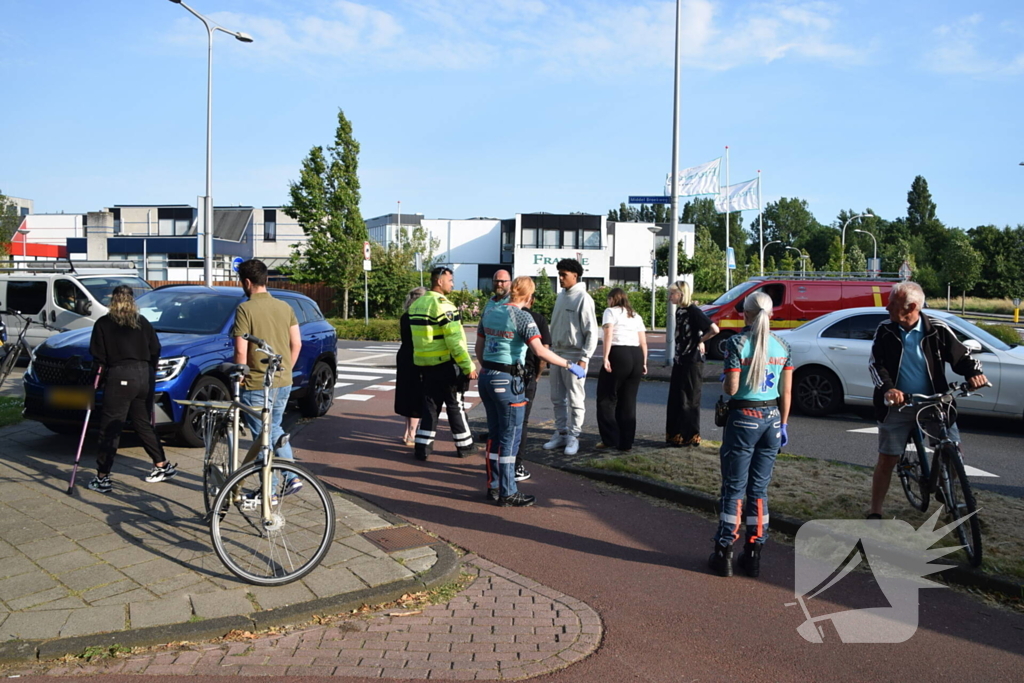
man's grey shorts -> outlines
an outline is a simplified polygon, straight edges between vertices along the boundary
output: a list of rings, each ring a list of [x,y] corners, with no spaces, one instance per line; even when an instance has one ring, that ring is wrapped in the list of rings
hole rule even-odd
[[[879,422],[878,447],[879,453],[887,455],[898,456],[902,455],[911,432],[917,428],[916,415],[914,409],[907,409],[901,412],[894,407],[890,409],[885,422]],[[933,437],[929,439],[930,445],[934,445],[939,433],[938,426],[935,421],[924,421],[924,428]],[[959,443],[960,436],[955,422],[949,429],[949,437],[954,443]]]

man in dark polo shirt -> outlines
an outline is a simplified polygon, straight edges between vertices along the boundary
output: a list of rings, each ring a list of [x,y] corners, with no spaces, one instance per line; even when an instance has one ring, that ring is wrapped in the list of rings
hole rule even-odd
[[[299,325],[292,308],[286,303],[272,297],[267,291],[268,270],[264,263],[256,259],[251,259],[240,264],[238,272],[242,287],[249,299],[238,306],[235,321],[230,334],[234,339],[234,363],[248,365],[250,372],[241,393],[241,403],[262,408],[264,399],[263,391],[266,363],[265,355],[254,345],[241,337],[248,333],[267,342],[277,354],[282,356],[282,367],[273,380],[270,391],[271,417],[271,445],[275,444],[284,433],[282,423],[292,386],[292,370],[298,359],[301,348],[301,335]],[[243,412],[242,417],[255,439],[261,435],[262,423],[258,418]],[[298,490],[303,486],[301,480],[286,476],[285,496]],[[289,460],[295,460],[289,443],[275,451],[274,457]]]

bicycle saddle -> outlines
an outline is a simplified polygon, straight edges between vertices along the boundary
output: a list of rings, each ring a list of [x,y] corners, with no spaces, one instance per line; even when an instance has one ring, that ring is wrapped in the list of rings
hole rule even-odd
[[[231,376],[238,375],[247,376],[250,372],[249,366],[242,364],[225,363],[220,364],[217,368],[218,372],[230,377]]]

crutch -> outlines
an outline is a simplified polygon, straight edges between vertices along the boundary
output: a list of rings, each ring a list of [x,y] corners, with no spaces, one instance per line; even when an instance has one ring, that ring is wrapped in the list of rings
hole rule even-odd
[[[95,400],[95,394],[98,388],[102,371],[102,366],[98,366],[94,383],[94,394],[87,407],[83,426],[68,489],[65,493],[71,497],[74,493],[74,486],[81,455],[92,410],[92,407]]]

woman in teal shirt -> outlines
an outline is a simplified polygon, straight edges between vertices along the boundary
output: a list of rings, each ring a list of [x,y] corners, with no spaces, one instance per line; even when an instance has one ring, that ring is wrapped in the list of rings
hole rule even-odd
[[[745,329],[729,340],[724,364],[725,376],[722,390],[732,397],[720,452],[722,480],[719,527],[714,539],[715,548],[709,559],[710,569],[723,576],[732,576],[732,548],[745,522],[746,542],[739,564],[751,578],[759,575],[760,552],[767,536],[769,518],[767,494],[777,453],[788,443],[787,429],[793,369],[788,344],[770,331],[772,300],[765,292],[755,292],[744,300]]]

